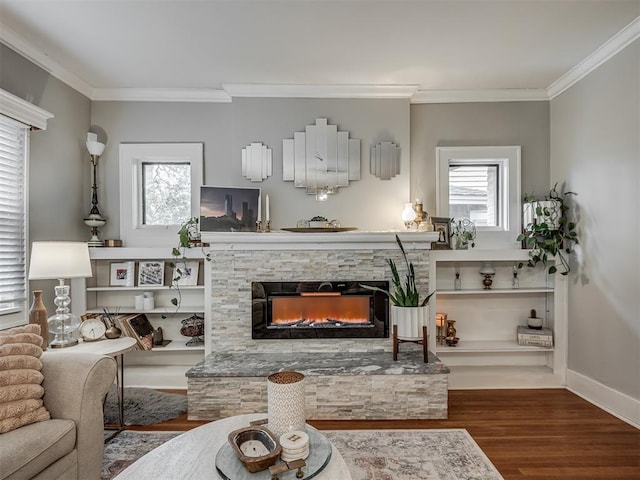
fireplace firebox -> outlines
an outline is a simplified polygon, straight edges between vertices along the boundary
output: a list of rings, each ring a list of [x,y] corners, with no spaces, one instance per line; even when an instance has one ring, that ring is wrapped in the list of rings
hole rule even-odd
[[[383,289],[388,289],[388,281],[325,281],[321,282],[252,282],[252,339],[297,339],[320,338],[387,338],[389,334],[389,306],[388,297],[382,292],[365,289],[362,285],[374,286]]]

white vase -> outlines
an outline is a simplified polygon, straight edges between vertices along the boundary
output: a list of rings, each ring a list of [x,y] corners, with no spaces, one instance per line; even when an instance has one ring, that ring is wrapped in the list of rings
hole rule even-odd
[[[399,339],[404,340],[418,340],[423,338],[423,326],[428,326],[429,312],[429,305],[417,307],[403,307],[392,305],[391,312],[392,324],[397,326],[397,334]]]
[[[298,372],[288,371],[283,371],[269,375],[267,380],[268,412],[268,429],[278,438],[284,433],[291,431],[304,431],[306,426],[305,405],[304,375]]]

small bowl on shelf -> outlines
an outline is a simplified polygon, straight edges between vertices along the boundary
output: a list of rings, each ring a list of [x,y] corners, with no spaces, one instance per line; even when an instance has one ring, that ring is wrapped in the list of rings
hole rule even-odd
[[[451,347],[455,347],[457,344],[459,340],[459,337],[445,337],[445,341],[447,345]]]

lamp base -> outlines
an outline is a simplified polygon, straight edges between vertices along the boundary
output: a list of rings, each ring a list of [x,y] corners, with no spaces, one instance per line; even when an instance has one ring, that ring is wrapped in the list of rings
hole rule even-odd
[[[78,339],[71,337],[69,338],[54,338],[54,339],[49,345],[50,348],[64,348],[73,346],[78,344],[79,343]]]

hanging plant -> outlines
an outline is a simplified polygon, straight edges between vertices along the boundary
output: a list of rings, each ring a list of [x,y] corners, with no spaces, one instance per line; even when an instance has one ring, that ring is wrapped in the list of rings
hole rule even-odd
[[[577,194],[573,192],[558,192],[556,183],[545,198],[537,201],[532,195],[525,195],[524,200],[524,232],[517,237],[517,241],[524,241],[526,247],[530,248],[527,266],[534,267],[541,262],[546,267],[549,260],[556,258],[560,263],[560,271],[555,263],[548,266],[548,273],[553,274],[559,271],[563,275],[568,275],[571,270],[567,256],[573,252],[573,246],[578,243],[576,223],[568,220],[567,214],[569,210],[568,199]],[[517,266],[520,268],[525,264],[521,263]]]
[[[170,287],[176,291],[176,296],[170,299],[170,303],[176,307],[175,312],[178,312],[182,299],[182,294],[179,283],[186,273],[185,270],[185,263],[188,259],[187,252],[188,249],[200,246],[206,261],[211,261],[210,253],[204,251],[199,229],[199,217],[193,217],[182,224],[178,232],[178,245],[172,248],[172,260],[168,262],[168,266],[173,269],[172,281]]]

